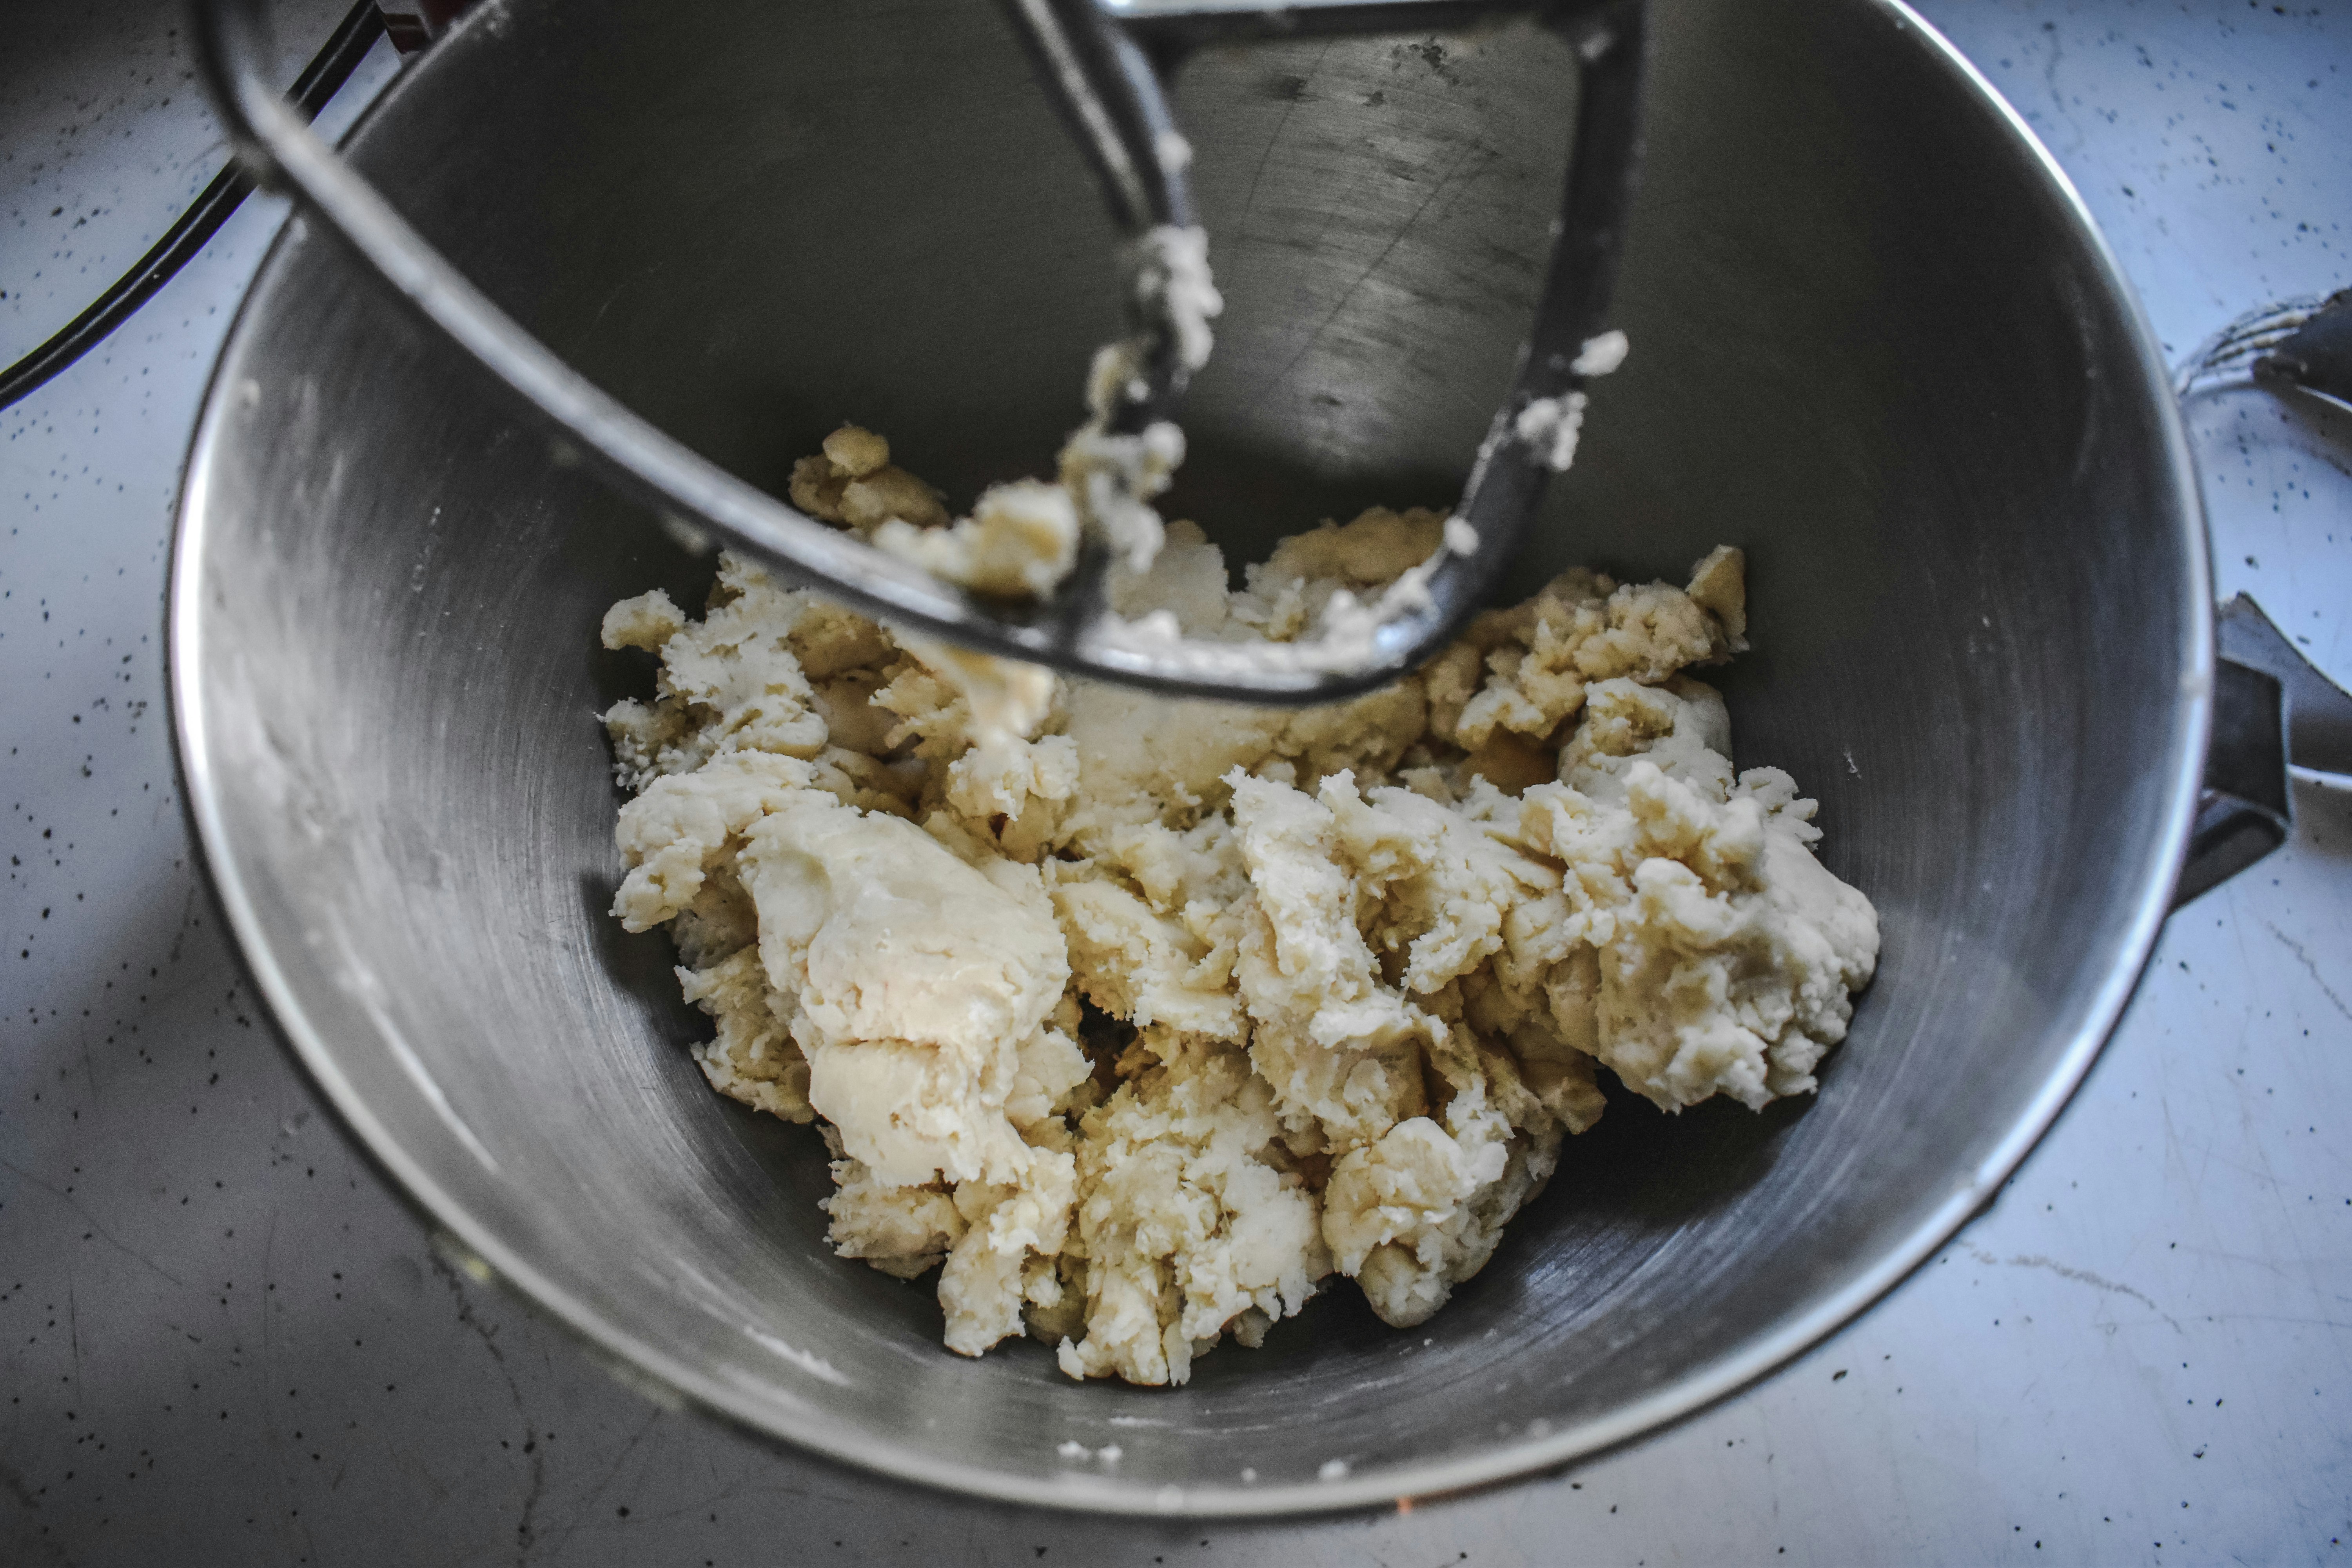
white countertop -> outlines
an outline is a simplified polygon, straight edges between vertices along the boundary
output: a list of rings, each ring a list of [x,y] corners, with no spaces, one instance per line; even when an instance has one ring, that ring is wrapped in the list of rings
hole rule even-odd
[[[1407,1514],[1243,1529],[1099,1522],[989,1509],[850,1476],[645,1402],[510,1297],[459,1280],[343,1134],[270,1034],[206,905],[176,799],[161,666],[163,570],[180,464],[209,366],[283,208],[257,201],[110,343],[0,420],[0,851],[7,854],[0,1017],[0,1563],[1118,1563],[1480,1564],[1814,1561],[2352,1563],[2352,794],[2305,779],[2290,847],[2175,916],[2129,1014],[2073,1107],[1992,1208],[1876,1309],[1776,1377],[1663,1436],[1560,1478]],[[2174,358],[2246,308],[2352,284],[2352,11],[2309,5],[1937,0],[1925,6],[2031,121],[2082,188]],[[0,46],[0,357],[12,358],[65,320],[151,240],[217,164],[220,148],[163,0],[18,0]],[[2352,419],[2307,414],[2248,390],[2193,405],[2223,595],[2245,588],[2339,681],[2352,680]]]

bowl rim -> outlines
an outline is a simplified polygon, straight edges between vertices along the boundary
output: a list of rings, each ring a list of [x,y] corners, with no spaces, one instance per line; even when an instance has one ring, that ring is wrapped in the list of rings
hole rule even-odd
[[[1809,1309],[1612,1412],[1444,1460],[1390,1465],[1325,1481],[1262,1486],[1224,1483],[1182,1487],[1072,1471],[1049,1481],[907,1452],[890,1442],[837,1429],[792,1430],[761,1401],[627,1331],[551,1280],[413,1159],[346,1079],[267,941],[222,808],[201,681],[206,618],[200,585],[214,471],[230,415],[229,368],[269,285],[310,235],[299,211],[278,234],[240,304],[210,376],[184,470],[167,578],[166,685],[183,802],[217,908],[279,1037],[396,1194],[425,1222],[436,1244],[477,1281],[503,1283],[544,1319],[571,1332],[618,1380],[670,1409],[690,1405],[762,1441],[887,1479],[1003,1503],[1065,1511],[1145,1518],[1261,1519],[1407,1506],[1454,1498],[1566,1469],[1664,1430],[1748,1389],[1814,1348],[1897,1287],[1991,1202],[2063,1110],[2113,1032],[2145,969],[2168,911],[2197,805],[2211,713],[2215,650],[2207,529],[2194,463],[2169,374],[2137,295],[2071,179],[2025,121],[1960,50],[1903,0],[1854,0],[1897,32],[1908,34],[2015,139],[2028,180],[2037,172],[2072,226],[2097,282],[2123,320],[2141,387],[2155,405],[2163,450],[2178,492],[2189,617],[2179,661],[2168,788],[2160,832],[2108,973],[2088,1000],[2052,1073],[2000,1141],[1911,1232]],[[404,72],[368,107],[348,135],[360,136],[404,83]]]

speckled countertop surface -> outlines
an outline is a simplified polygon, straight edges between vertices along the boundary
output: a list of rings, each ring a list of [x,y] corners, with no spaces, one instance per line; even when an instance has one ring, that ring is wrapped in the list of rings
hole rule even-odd
[[[0,1564],[210,1563],[1487,1564],[1754,1561],[2352,1563],[2352,795],[2305,779],[2290,847],[2174,918],[2127,1019],[2072,1109],[1995,1205],[1875,1310],[1763,1385],[1650,1442],[1558,1479],[1406,1515],[1245,1529],[1099,1523],[977,1508],[824,1468],[644,1402],[511,1299],[460,1280],[341,1133],[270,1035],[205,904],[175,795],[161,665],[163,576],[180,463],[209,364],[283,209],[257,202],[108,346],[0,419]],[[2352,281],[2352,10],[2309,5],[1940,0],[1924,6],[2026,115],[2084,192],[2175,358],[2242,309]],[[12,358],[72,313],[154,236],[217,164],[218,137],[187,73],[176,9],[157,0],[13,0],[0,32],[0,357]],[[2224,595],[2245,587],[2339,681],[2352,677],[2352,422],[2241,391],[2192,405]],[[381,47],[358,88],[390,70]],[[334,9],[305,4],[322,37]]]

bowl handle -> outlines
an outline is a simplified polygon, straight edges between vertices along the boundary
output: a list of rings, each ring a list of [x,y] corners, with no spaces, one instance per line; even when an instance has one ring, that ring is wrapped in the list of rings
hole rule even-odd
[[[2200,800],[2184,866],[2177,882],[2171,907],[2176,910],[2257,862],[2283,845],[2292,830],[2292,805],[2287,759],[2285,695],[2281,681],[2271,673],[2226,658],[2217,661],[2214,710]]]
[[[2284,842],[2292,828],[2291,766],[2352,777],[2352,698],[2322,673],[2283,635],[2253,599],[2242,592],[2217,611],[2218,652],[2214,714],[2198,814],[2172,907],[2177,909],[2262,858]],[[2352,288],[2324,298],[2291,300],[2248,312],[2198,346],[2176,374],[2175,392],[2185,401],[2200,393],[2249,383],[2279,390],[2292,387],[2352,409]]]

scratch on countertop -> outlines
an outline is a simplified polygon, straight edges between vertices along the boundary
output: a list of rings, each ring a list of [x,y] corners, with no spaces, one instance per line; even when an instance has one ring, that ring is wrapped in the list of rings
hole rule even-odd
[[[2019,1255],[2004,1259],[1980,1248],[1971,1247],[1969,1250],[1978,1261],[1987,1265],[2038,1268],[2105,1292],[2125,1295],[2139,1301],[2161,1317],[2179,1332],[2186,1331],[2179,1321],[2166,1311],[2145,1293],[2135,1288],[2063,1263],[2042,1255]]]
[[[264,1387],[274,1388],[277,1379],[273,1338],[274,1267],[274,1238],[278,1211],[273,1205],[265,1221],[263,1287],[258,1304],[262,1346],[260,1363]],[[300,1486],[295,1473],[289,1466],[284,1439],[278,1430],[274,1401],[265,1399],[260,1407],[264,1435],[287,1499],[299,1499]],[[320,1560],[310,1525],[289,1501],[288,1518],[301,1537],[307,1560],[315,1563]]]
[[[77,1405],[87,1407],[82,1390],[82,1359],[78,1323],[78,1296],[75,1278],[69,1273],[67,1281],[68,1336],[73,1372],[74,1396]]]
[[[2326,981],[2307,949],[2266,917],[2262,922],[2275,939],[2293,952],[2338,1012],[2348,1019],[2352,1019],[2352,1008]]]
[[[13,1469],[5,1465],[0,1465],[0,1492],[11,1497],[29,1514],[39,1512],[40,1505],[38,1496]],[[70,1568],[73,1559],[60,1542],[43,1536],[18,1538],[36,1542],[46,1550],[48,1561]]]
[[[75,1028],[75,1042],[84,1074],[85,1081],[93,1108],[100,1101],[89,1047],[89,1030],[86,1026],[77,1025]]]
[[[528,1462],[529,1478],[515,1529],[519,1564],[525,1560],[536,1539],[535,1515],[546,1489],[545,1457],[525,1405],[521,1390],[497,1340],[497,1326],[484,1322],[476,1312],[464,1281],[437,1249],[427,1258],[433,1268],[445,1281],[456,1304],[457,1323],[476,1335],[495,1363],[516,1414],[523,1422],[521,1452]]]
[[[527,1426],[523,1452],[530,1464],[529,1479],[519,1513],[516,1528],[517,1561],[519,1565],[524,1562],[535,1538],[535,1514],[545,1494],[546,1480],[544,1454],[539,1447],[536,1436]]]
[[[553,1539],[551,1549],[557,1553],[580,1527],[590,1509],[597,1505],[614,1479],[663,1414],[659,1407],[647,1411],[645,1418],[594,1485],[587,1489],[560,1534]]]
[[[39,1504],[36,1494],[15,1471],[5,1465],[0,1465],[0,1489],[15,1499],[19,1505],[29,1511],[37,1510]]]
[[[24,1181],[68,1206],[89,1226],[96,1237],[177,1286],[185,1289],[185,1282],[156,1264],[145,1255],[123,1243],[113,1236],[68,1194],[39,1179],[5,1157],[0,1157],[0,1165]]]
[[[859,1505],[856,1495],[837,1489],[828,1489],[819,1486],[771,1482],[754,1487],[751,1473],[740,1472],[719,1490],[684,1501],[670,1509],[632,1511],[632,1521],[646,1523],[706,1515],[719,1504],[740,1502],[748,1498],[788,1497],[853,1508]]]
[[[2045,21],[2043,32],[2050,52],[2043,72],[2043,79],[2054,115],[2064,122],[2073,133],[2073,141],[2061,156],[2078,155],[2085,142],[2084,129],[2073,111],[2067,106],[2064,94],[2058,79],[2060,68],[2066,56],[2056,27]]]
[[[387,1444],[386,1452],[392,1461],[424,1482],[432,1493],[431,1505],[436,1507],[447,1500],[453,1489],[421,1458],[404,1443],[395,1441]]]
[[[166,961],[168,964],[177,964],[181,957],[187,932],[193,926],[200,889],[192,881],[184,896],[182,912]]]

